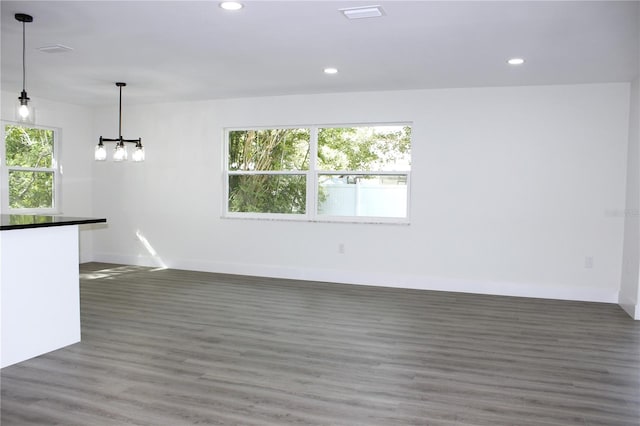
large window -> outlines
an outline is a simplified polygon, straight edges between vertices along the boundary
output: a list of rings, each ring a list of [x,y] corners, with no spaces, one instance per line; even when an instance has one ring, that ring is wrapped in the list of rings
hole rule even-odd
[[[54,129],[3,123],[2,151],[4,155],[2,161],[2,212],[26,213],[30,212],[39,213],[56,213],[59,209],[59,197],[60,175],[57,160],[58,151],[57,133]]]
[[[409,185],[411,158],[411,127],[407,124],[388,125],[332,126],[319,126],[279,128],[230,129],[226,130],[225,213],[226,217],[238,217],[327,221],[389,222],[408,223]]]

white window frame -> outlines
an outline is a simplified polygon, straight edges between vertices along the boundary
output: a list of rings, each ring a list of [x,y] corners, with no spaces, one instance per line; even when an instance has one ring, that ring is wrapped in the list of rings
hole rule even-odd
[[[318,141],[318,129],[327,128],[370,127],[381,126],[413,126],[413,122],[376,122],[374,123],[348,123],[304,125],[228,127],[223,130],[222,180],[223,186],[222,218],[235,219],[282,220],[317,222],[400,224],[410,224],[411,186],[411,170],[401,171],[382,171],[320,170],[317,165]],[[405,176],[407,193],[406,216],[402,217],[336,216],[322,215],[317,212],[319,192],[317,188],[320,175],[340,175],[383,176]],[[259,130],[268,130],[271,129],[310,129],[310,147],[309,166],[308,170],[266,171],[229,171],[229,132],[236,131]],[[233,175],[297,175],[306,176],[306,214],[265,213],[249,212],[229,212],[229,177]]]
[[[41,214],[45,215],[58,214],[62,212],[61,208],[62,198],[62,179],[63,169],[59,160],[61,157],[61,128],[14,122],[4,120],[0,122],[2,126],[0,144],[0,212],[7,214]],[[7,125],[48,130],[53,131],[54,142],[52,163],[51,167],[41,167],[35,168],[29,167],[7,166],[6,161],[5,130]],[[44,172],[50,173],[53,172],[53,206],[49,208],[10,208],[9,203],[9,170]]]

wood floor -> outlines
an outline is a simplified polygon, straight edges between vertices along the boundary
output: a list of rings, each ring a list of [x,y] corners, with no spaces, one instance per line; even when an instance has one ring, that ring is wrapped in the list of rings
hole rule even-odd
[[[640,425],[640,326],[615,305],[514,298],[291,281],[172,270],[161,270],[94,263],[81,266],[82,342],[1,370],[1,425],[181,425],[202,424],[257,425]]]

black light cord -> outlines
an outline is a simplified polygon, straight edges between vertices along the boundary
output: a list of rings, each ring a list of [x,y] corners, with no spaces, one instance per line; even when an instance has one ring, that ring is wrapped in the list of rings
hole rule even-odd
[[[122,119],[122,85],[120,85],[119,88],[119,133],[119,137],[121,141],[122,139],[121,123]]]
[[[26,83],[26,40],[25,21],[22,22],[23,26],[23,47],[22,51],[23,67],[23,87],[22,91],[24,92],[25,91]]]

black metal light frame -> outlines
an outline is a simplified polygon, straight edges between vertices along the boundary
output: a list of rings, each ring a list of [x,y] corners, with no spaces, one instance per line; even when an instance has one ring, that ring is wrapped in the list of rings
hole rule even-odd
[[[121,126],[122,118],[122,87],[126,86],[126,83],[122,82],[116,82],[115,84],[119,89],[119,134],[118,138],[105,138],[100,136],[99,140],[98,147],[104,147],[103,142],[117,142],[116,147],[120,147],[124,148],[124,142],[132,143],[136,143],[136,149],[138,148],[142,149],[143,147],[141,142],[141,138],[135,139],[124,139],[122,136],[122,124]]]

